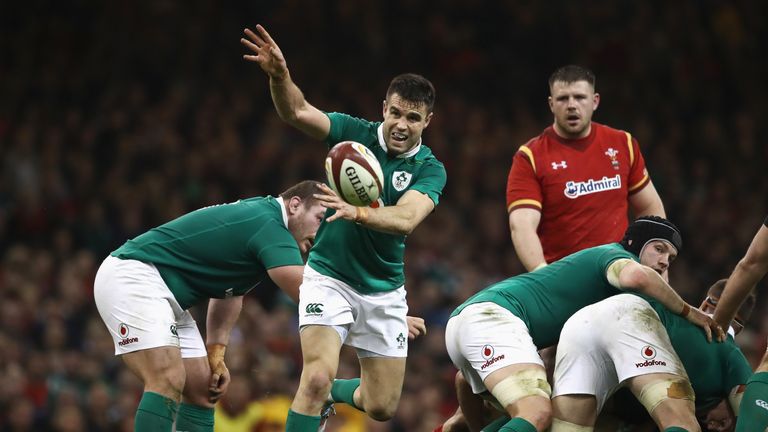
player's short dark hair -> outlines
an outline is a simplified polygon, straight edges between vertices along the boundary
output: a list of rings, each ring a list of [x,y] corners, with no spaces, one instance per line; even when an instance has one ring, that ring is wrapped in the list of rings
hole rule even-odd
[[[305,207],[311,207],[315,202],[314,194],[321,192],[318,188],[319,182],[312,180],[305,180],[292,186],[278,195],[287,200],[289,200],[293,197],[299,197]]]
[[[563,82],[568,84],[580,81],[585,81],[590,84],[593,89],[595,89],[596,81],[596,77],[592,71],[584,67],[577,65],[567,65],[557,69],[550,77],[548,82],[551,91],[554,82]]]
[[[410,102],[420,103],[424,103],[427,109],[427,113],[431,113],[434,107],[436,92],[432,83],[427,79],[420,75],[412,73],[406,73],[394,77],[390,83],[386,95],[387,98],[396,93],[403,99]]]
[[[749,294],[739,308],[736,314],[736,318],[742,326],[748,321],[752,314],[756,303],[756,294],[754,289],[752,289]],[[707,292],[707,297],[715,301],[714,307],[721,297],[727,283],[727,279],[720,279],[709,288]]]
[[[682,249],[682,237],[678,228],[671,222],[664,218],[657,216],[645,216],[637,219],[629,225],[620,243],[625,249],[639,257],[642,250],[650,241],[659,240],[667,241],[675,247],[679,254]]]

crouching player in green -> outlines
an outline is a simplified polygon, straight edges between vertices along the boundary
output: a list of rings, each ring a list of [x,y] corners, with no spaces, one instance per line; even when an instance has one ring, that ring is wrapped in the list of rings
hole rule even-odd
[[[744,385],[752,372],[749,364],[730,335],[724,343],[709,343],[700,329],[663,306],[656,300],[645,295],[621,294],[583,308],[568,320],[562,330],[555,367],[553,399],[554,417],[551,432],[591,432],[597,417],[608,397],[621,387],[628,387],[646,409],[660,429],[666,432],[698,431],[700,426],[696,413],[701,417],[726,398],[734,415],[738,415]],[[712,314],[726,281],[721,280],[711,287],[700,308]],[[738,333],[754,307],[754,296],[741,309],[731,333]],[[711,417],[708,422],[732,423],[732,419],[716,420]]]
[[[487,397],[511,417],[499,430],[509,432],[544,432],[550,425],[552,416],[551,391],[542,361],[536,348],[555,344],[567,319],[581,308],[627,290],[639,292],[658,299],[663,304],[704,329],[709,338],[714,330],[718,339],[725,337],[710,317],[686,304],[661,276],[681,246],[682,240],[678,229],[664,218],[643,216],[629,226],[621,243],[615,243],[591,248],[575,253],[536,271],[510,278],[486,288],[469,299],[455,310],[446,327],[446,343],[448,352],[454,364],[463,374],[475,393]]]
[[[213,405],[226,391],[230,377],[223,359],[230,332],[240,312],[244,295],[268,277],[296,302],[304,268],[302,257],[310,248],[326,210],[313,196],[318,190],[318,182],[304,181],[288,189],[277,197],[257,197],[199,209],[151,230],[127,242],[108,256],[101,265],[95,278],[94,295],[97,308],[115,343],[115,352],[144,383],[144,391],[135,416],[135,432],[170,432],[176,420],[176,431],[213,432]],[[208,300],[206,343],[187,309]]]

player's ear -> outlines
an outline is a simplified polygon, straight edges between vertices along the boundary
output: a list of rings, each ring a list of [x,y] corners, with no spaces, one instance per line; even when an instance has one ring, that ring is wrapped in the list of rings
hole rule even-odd
[[[548,105],[550,109],[551,112],[554,113],[553,103],[553,99],[552,96],[549,96],[548,99]]]
[[[425,121],[425,127],[424,125],[425,129],[429,124],[433,116],[433,112],[429,112],[431,113],[427,114]]]
[[[599,93],[595,93],[593,97],[593,110],[597,110],[600,100],[600,95]]]
[[[288,214],[291,215],[296,214],[299,210],[302,204],[302,200],[301,198],[297,196],[293,196],[289,201],[287,206],[286,207]]]
[[[387,109],[387,101],[385,98],[382,103],[382,113],[384,117],[386,117]]]

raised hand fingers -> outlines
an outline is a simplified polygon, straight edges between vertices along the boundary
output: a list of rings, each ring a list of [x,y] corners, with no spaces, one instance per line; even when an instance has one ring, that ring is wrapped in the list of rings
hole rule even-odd
[[[254,32],[247,28],[244,31],[245,35],[247,36],[249,41],[251,41],[260,47],[266,45],[265,41],[258,35],[254,33]]]

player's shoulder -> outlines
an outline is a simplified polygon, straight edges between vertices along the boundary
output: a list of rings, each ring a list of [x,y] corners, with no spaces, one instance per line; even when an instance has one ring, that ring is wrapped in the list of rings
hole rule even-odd
[[[603,139],[612,139],[619,140],[623,142],[633,139],[632,135],[630,132],[620,129],[614,128],[610,126],[604,124],[598,123],[593,121],[592,124],[597,136]]]

